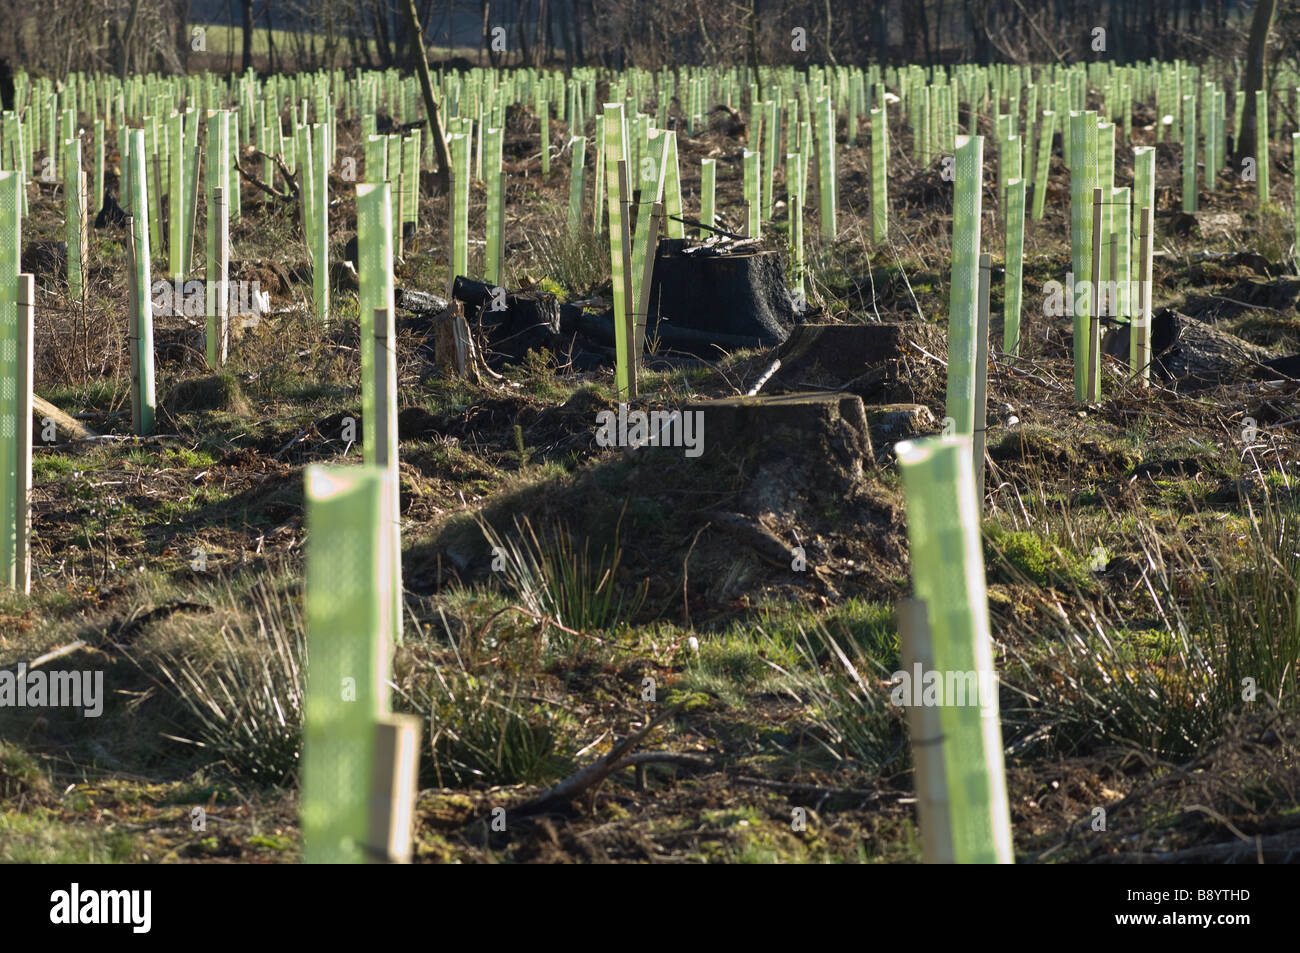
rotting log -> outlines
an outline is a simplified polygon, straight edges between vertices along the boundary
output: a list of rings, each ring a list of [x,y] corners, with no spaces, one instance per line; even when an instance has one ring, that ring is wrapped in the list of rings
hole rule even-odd
[[[39,396],[32,394],[33,416],[38,425],[37,429],[40,430],[45,418],[52,420],[60,431],[70,438],[84,440],[97,438],[97,434],[57,407]]]

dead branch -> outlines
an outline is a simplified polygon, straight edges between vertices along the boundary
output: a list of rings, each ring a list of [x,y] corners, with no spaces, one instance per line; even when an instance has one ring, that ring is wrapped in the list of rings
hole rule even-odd
[[[681,709],[684,703],[680,703],[663,711],[637,732],[621,741],[604,757],[564,779],[536,798],[513,809],[510,814],[523,815],[542,813],[562,807],[580,794],[599,785],[609,774],[628,763],[633,750],[654,728]]]
[[[251,151],[259,157],[272,160],[277,164],[282,176],[290,187],[290,191],[282,192],[269,185],[248,171],[238,160],[234,160],[235,167],[244,178],[260,190],[269,195],[281,201],[288,202],[298,201],[299,189],[296,181],[288,169],[282,157],[278,155],[272,156],[254,147],[250,147]]]

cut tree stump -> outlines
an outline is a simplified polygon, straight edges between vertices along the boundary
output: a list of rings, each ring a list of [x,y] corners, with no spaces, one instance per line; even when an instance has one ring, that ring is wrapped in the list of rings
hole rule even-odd
[[[746,485],[744,493],[756,510],[789,511],[799,509],[799,500],[840,501],[853,494],[875,464],[867,418],[861,399],[849,394],[806,393],[785,395],[730,398],[688,404],[683,411],[703,414],[703,454],[695,463],[709,471],[719,468],[743,472]],[[682,452],[668,448],[661,452]]]
[[[1254,378],[1279,357],[1276,353],[1171,309],[1163,309],[1153,315],[1151,326],[1152,376],[1174,386],[1192,389],[1232,380]],[[1121,325],[1106,332],[1101,345],[1102,352],[1127,364],[1129,357],[1129,325]]]
[[[703,454],[697,458],[685,458],[681,449],[665,447],[643,449],[657,485],[690,487],[691,500],[698,499],[700,480],[706,480],[713,507],[705,512],[711,529],[697,548],[698,566],[740,567],[715,574],[691,572],[690,583],[726,600],[754,574],[768,574],[777,586],[814,586],[832,596],[844,585],[866,585],[876,590],[905,575],[906,556],[902,532],[902,509],[897,496],[880,482],[866,411],[858,396],[845,393],[806,393],[720,399],[689,404],[682,410],[702,414]]]
[[[782,364],[762,389],[766,393],[796,392],[813,388],[850,392],[869,402],[915,403],[944,386],[947,353],[945,329],[933,325],[917,323],[874,323],[870,324],[822,324],[797,326],[776,356]]]
[[[502,299],[493,295],[494,287],[458,275],[453,285],[452,298],[464,305],[466,319],[471,329],[478,337],[478,345],[489,367],[495,368],[505,363],[518,363],[529,350],[541,351],[550,348],[558,341],[560,333],[560,306],[555,295],[545,292],[533,291],[505,293],[503,310],[493,310],[493,305]]]
[[[671,342],[674,348],[714,358],[719,350],[709,342],[714,338],[726,342],[724,347],[773,347],[785,341],[796,321],[781,256],[776,252],[745,248],[732,251],[711,249],[685,239],[662,239],[656,255],[646,323],[646,340],[658,337]]]

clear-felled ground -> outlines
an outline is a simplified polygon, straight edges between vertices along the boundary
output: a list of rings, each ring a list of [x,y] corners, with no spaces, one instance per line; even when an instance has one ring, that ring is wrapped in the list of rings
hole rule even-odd
[[[572,373],[541,356],[482,387],[443,379],[408,337],[400,348],[401,459],[407,636],[393,663],[394,707],[425,714],[417,856],[428,861],[915,861],[920,857],[905,729],[886,682],[898,661],[892,602],[909,590],[901,486],[887,458],[861,485],[880,518],[865,528],[824,503],[782,528],[826,544],[836,568],[794,573],[714,519],[742,489],[726,476],[596,446],[596,412],[614,407],[611,373]],[[1240,378],[1197,392],[1134,388],[1109,364],[1098,408],[1073,404],[1068,320],[1042,317],[1043,283],[1067,271],[1068,177],[1055,165],[1045,223],[1028,225],[1023,361],[992,366],[985,545],[1016,848],[1022,861],[1281,860],[1300,843],[1298,733],[1289,687],[1297,655],[1296,384]],[[244,217],[233,230],[234,258],[277,263],[247,268],[273,290],[273,311],[236,343],[224,383],[172,388],[202,375],[198,335],[175,319],[159,320],[160,436],[40,447],[35,462],[33,597],[0,602],[0,662],[7,666],[83,641],[47,668],[102,669],[108,698],[99,719],[53,710],[0,710],[0,860],[293,861],[299,856],[294,775],[301,630],[302,470],[310,462],[356,463],[343,420],[360,415],[354,295],[336,289],[337,329],[323,332],[308,315],[304,249],[290,207],[264,205],[246,188]],[[841,240],[818,240],[814,199],[807,214],[816,321],[946,320],[950,215],[942,178],[911,163],[907,130],[891,129],[892,246],[869,250],[866,136],[841,152]],[[1234,233],[1180,234],[1177,149],[1161,146],[1156,301],[1286,355],[1300,350],[1289,206],[1257,213],[1251,187],[1222,176],[1201,207],[1242,214]],[[121,235],[94,235],[85,312],[48,280],[38,306],[37,391],[103,435],[129,431]],[[507,258],[512,287],[530,284],[575,299],[608,294],[607,255],[599,241],[564,239],[567,158],[540,180],[536,120],[525,110],[508,135]],[[564,810],[526,816],[512,811],[672,706],[678,707],[637,749],[663,755],[615,774]],[[739,353],[707,366],[652,371],[643,381],[647,406],[745,393],[767,366],[767,354]],[[719,208],[738,213],[743,140],[712,132],[690,141],[679,131],[688,214],[696,205],[700,157],[719,159]],[[429,195],[399,285],[443,292],[445,198]],[[25,241],[61,238],[61,194],[34,185]],[[336,181],[335,254],[352,234],[354,211],[345,183]],[[488,521],[515,571],[492,573],[476,516]],[[1001,258],[996,189],[986,190],[985,248]],[[942,374],[917,397],[942,417]],[[1291,195],[1290,171],[1274,162],[1274,195]],[[358,154],[354,124],[340,124],[340,147]],[[475,183],[471,228],[482,229],[483,191]],[[1200,253],[1244,250],[1259,258],[1201,258]],[[770,239],[783,242],[785,211],[779,206]],[[493,829],[495,807],[506,808],[506,830]],[[858,574],[843,568],[874,553]]]

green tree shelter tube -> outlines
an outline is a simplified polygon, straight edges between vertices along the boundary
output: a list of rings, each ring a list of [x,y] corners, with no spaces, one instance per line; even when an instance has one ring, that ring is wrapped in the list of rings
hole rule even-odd
[[[301,779],[301,820],[305,863],[361,863],[365,858],[374,752],[374,724],[388,709],[386,684],[391,648],[387,634],[391,629],[391,552],[382,529],[395,489],[393,471],[372,466],[334,467],[311,465],[306,472],[306,521],[309,537],[305,562],[305,618],[310,665],[306,682]]]
[[[953,434],[973,436],[975,424],[975,380],[977,312],[977,296],[979,277],[983,159],[983,137],[958,136],[957,140],[954,191],[954,208],[950,302],[949,357],[945,414],[953,421]]]
[[[153,433],[155,413],[155,392],[151,303],[149,210],[150,206],[146,172],[148,166],[144,130],[131,130],[128,135],[127,175],[130,181],[134,235],[133,250],[135,268],[129,336],[133,366],[133,423],[136,434],[142,436]]]
[[[712,234],[708,229],[715,225],[715,221],[716,159],[705,158],[701,160],[701,211],[700,215],[701,227],[698,234],[701,239],[706,239]]]
[[[914,594],[926,604],[931,642],[930,670],[941,679],[940,718],[951,843],[951,863],[1012,863],[1014,859],[1007,796],[980,527],[972,464],[972,440],[962,435],[901,442],[895,447],[904,488]],[[911,703],[920,702],[921,686],[912,684]]]
[[[885,243],[888,232],[887,161],[888,147],[888,131],[885,105],[882,100],[880,107],[870,110],[871,128],[870,142],[871,154],[871,176],[872,198],[871,204],[872,240],[877,245]]]
[[[569,202],[567,225],[567,233],[570,238],[577,237],[581,216],[586,138],[576,135],[570,139],[570,154],[571,160]]]
[[[398,456],[397,412],[397,375],[395,345],[395,290],[393,267],[391,182],[357,185],[358,259],[363,431],[363,459],[365,463],[389,469],[396,473]],[[391,639],[396,645],[401,643],[401,563],[398,497],[394,493],[386,524],[391,530],[393,579],[390,588],[393,594]]]
[[[22,586],[18,521],[22,507],[19,492],[30,479],[30,474],[21,474],[19,443],[26,428],[30,440],[30,397],[20,392],[20,383],[25,377],[20,362],[30,359],[30,344],[25,357],[19,341],[19,322],[22,317],[18,299],[21,238],[21,193],[23,186],[23,173],[18,171],[0,171],[0,585],[18,589]]]
[[[1005,354],[1014,356],[1019,354],[1021,306],[1022,302],[1023,250],[1026,184],[1024,178],[1013,178],[1007,182],[1007,214],[1006,231],[1004,313],[1004,333],[1003,350]]]
[[[624,269],[631,266],[631,254],[626,239],[624,218],[629,210],[623,203],[623,195],[631,192],[628,183],[620,181],[622,174],[619,163],[627,156],[627,137],[622,103],[605,103],[604,143],[609,231],[616,353],[616,389],[620,398],[625,399],[632,394],[635,337],[628,334],[628,313],[635,306],[629,297]]]
[[[206,358],[209,366],[215,368],[224,363],[228,330],[229,298],[227,285],[229,262],[229,204],[228,197],[230,112],[218,109],[207,116],[207,154],[204,178],[207,214],[205,240],[206,262]],[[222,189],[222,201],[218,207],[217,190]]]
[[[1093,193],[1097,182],[1097,131],[1096,112],[1073,112],[1070,117],[1071,159],[1071,238],[1073,275],[1076,282],[1090,280],[1092,272]],[[1076,401],[1081,402],[1100,399],[1088,393],[1090,341],[1090,296],[1075,294],[1075,287],[1066,288],[1067,294],[1075,297],[1073,349],[1074,353]],[[1099,389],[1100,383],[1099,368],[1092,378]]]

